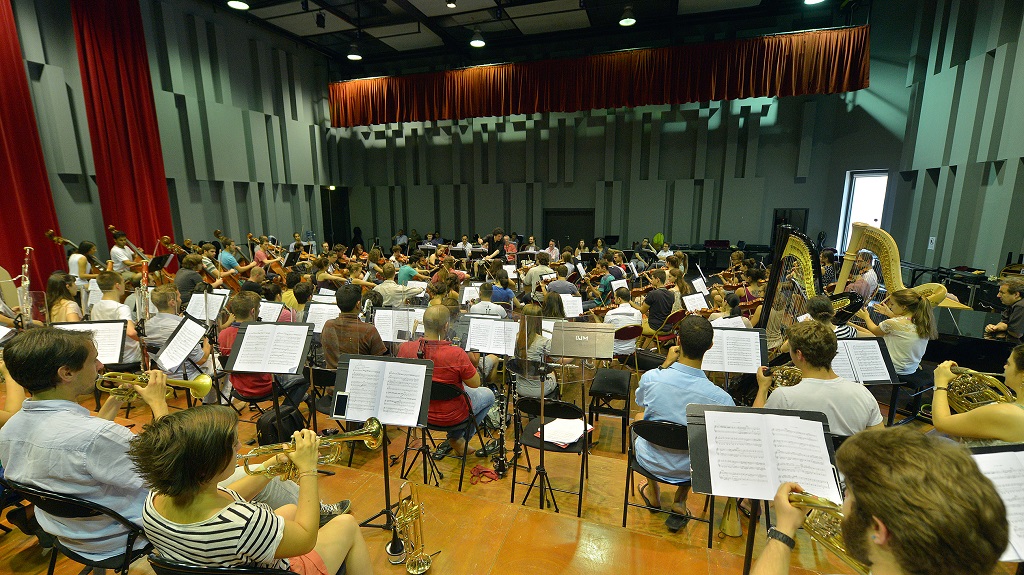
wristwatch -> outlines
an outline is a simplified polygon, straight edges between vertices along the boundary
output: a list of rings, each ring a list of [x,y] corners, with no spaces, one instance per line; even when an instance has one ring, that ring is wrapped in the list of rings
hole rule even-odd
[[[775,539],[781,542],[790,548],[791,550],[795,548],[796,543],[794,539],[778,530],[773,525],[767,533],[767,537],[771,539]]]

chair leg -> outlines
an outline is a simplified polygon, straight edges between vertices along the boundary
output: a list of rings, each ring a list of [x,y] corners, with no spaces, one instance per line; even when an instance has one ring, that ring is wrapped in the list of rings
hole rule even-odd
[[[54,571],[57,558],[58,551],[55,545],[51,550],[51,553],[48,570],[47,575],[54,575]]]
[[[467,439],[466,443],[466,447],[460,459],[461,459],[460,479],[459,480],[458,490],[460,493],[463,485],[465,468],[466,467],[467,457],[469,450],[469,444]]]
[[[578,518],[582,518],[582,505],[584,494],[584,477],[585,471],[588,476],[588,460],[587,455],[588,449],[586,445],[584,445],[582,454],[580,478],[579,482],[578,499],[577,514]]]
[[[624,489],[623,506],[622,527],[626,527],[629,504],[629,499],[631,487],[632,474],[627,462],[626,476],[625,480]]]

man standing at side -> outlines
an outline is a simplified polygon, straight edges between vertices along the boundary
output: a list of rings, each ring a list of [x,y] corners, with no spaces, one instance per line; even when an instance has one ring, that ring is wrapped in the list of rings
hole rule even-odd
[[[767,367],[762,367],[757,376],[759,390],[752,406],[773,409],[805,410],[823,412],[827,416],[830,434],[847,437],[867,429],[883,428],[882,419],[877,402],[872,394],[861,384],[840,377],[831,369],[832,361],[837,352],[837,339],[833,330],[816,321],[804,321],[793,325],[788,332],[791,361],[803,374],[802,380],[796,386],[776,388],[768,397],[768,390],[771,384],[771,377],[765,374]]]
[[[686,425],[686,408],[690,403],[730,406],[736,405],[730,395],[709,380],[701,368],[703,357],[713,344],[714,331],[709,321],[697,315],[689,315],[680,322],[677,329],[677,345],[670,348],[662,368],[646,372],[640,380],[634,401],[645,410],[636,418],[651,421],[666,421]],[[638,437],[635,442],[636,459],[645,469],[662,481],[673,482],[690,479],[690,453],[659,448]],[[677,488],[666,526],[674,533],[688,522],[689,514],[686,506],[689,484]],[[649,482],[640,487],[639,493],[649,507],[661,508],[659,483]]]

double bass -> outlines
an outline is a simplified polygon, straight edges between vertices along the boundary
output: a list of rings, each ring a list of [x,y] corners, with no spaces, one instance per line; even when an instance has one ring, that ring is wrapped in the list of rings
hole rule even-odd
[[[77,244],[67,239],[57,235],[53,229],[49,229],[43,234],[49,239],[59,246],[65,246],[70,247],[77,252],[79,248]],[[93,255],[86,255],[86,257],[93,269],[110,271],[112,270],[113,262],[109,261],[105,265]]]

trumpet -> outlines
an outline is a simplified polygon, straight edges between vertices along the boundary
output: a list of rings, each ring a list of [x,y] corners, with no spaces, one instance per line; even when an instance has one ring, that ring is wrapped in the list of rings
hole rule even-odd
[[[121,387],[125,383],[145,387],[148,383],[148,375],[117,372],[110,372],[101,375],[97,378],[96,387],[99,391],[108,393],[125,401],[129,401],[137,397],[138,393],[134,388]],[[170,396],[173,392],[170,386],[183,387],[189,389],[191,394],[194,398],[202,398],[208,394],[212,386],[212,380],[209,375],[203,374],[192,380],[167,380],[168,389],[166,394]],[[115,384],[110,386],[104,385],[105,381]]]
[[[395,524],[407,554],[405,562],[407,573],[414,575],[419,575],[429,570],[432,563],[432,555],[426,554],[423,529],[424,504],[419,501],[415,484],[406,482],[400,488],[398,509],[395,514]],[[408,486],[410,495],[403,498],[402,495]]]
[[[789,501],[796,508],[810,511],[804,523],[803,528],[811,538],[831,551],[858,573],[862,575],[869,575],[869,568],[851,556],[847,551],[842,535],[841,525],[844,518],[841,506],[826,499],[805,493],[789,493]]]
[[[383,427],[377,419],[370,417],[362,429],[321,438],[317,462],[318,466],[334,464],[341,459],[342,442],[357,441],[362,440],[369,449],[375,450],[383,443]],[[296,448],[294,439],[289,442],[261,446],[254,449],[245,454],[240,454],[235,457],[248,475],[282,476],[283,480],[294,478],[296,467],[290,461],[282,463],[276,463],[251,467],[250,459],[261,458],[294,452]]]

